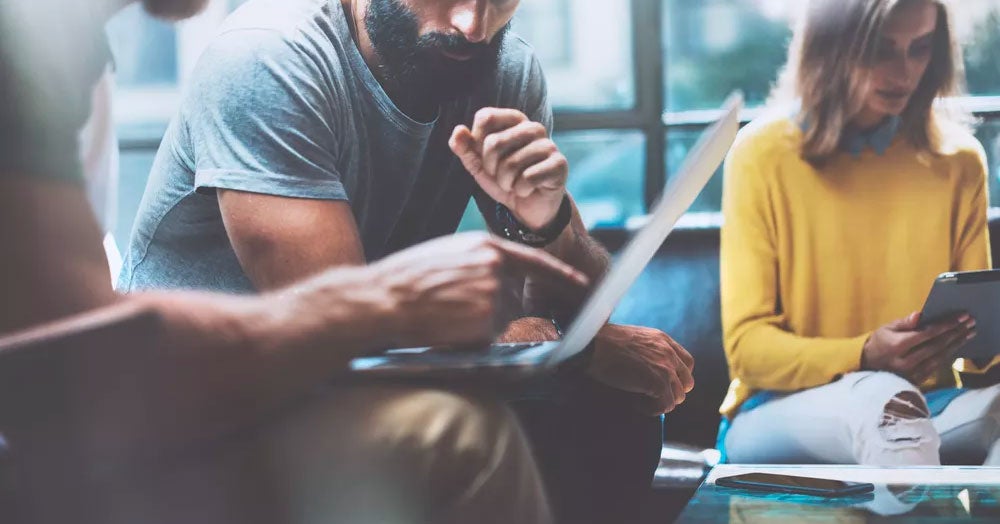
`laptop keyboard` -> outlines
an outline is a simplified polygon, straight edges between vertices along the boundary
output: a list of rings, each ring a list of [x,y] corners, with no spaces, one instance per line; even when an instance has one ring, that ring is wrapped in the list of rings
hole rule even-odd
[[[497,355],[511,355],[533,348],[538,347],[543,344],[540,342],[536,342],[532,343],[520,343],[498,344],[493,344],[489,349],[490,353]]]
[[[534,342],[530,343],[496,343],[486,346],[481,346],[460,348],[450,347],[440,352],[447,353],[459,353],[469,355],[479,355],[496,357],[514,355],[533,348],[541,346],[544,342]]]

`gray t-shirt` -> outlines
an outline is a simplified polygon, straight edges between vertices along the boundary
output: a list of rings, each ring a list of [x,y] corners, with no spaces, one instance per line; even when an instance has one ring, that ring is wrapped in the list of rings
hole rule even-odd
[[[516,36],[506,36],[496,77],[486,78],[474,95],[441,106],[437,119],[429,123],[416,122],[397,109],[371,73],[356,46],[339,0],[253,0],[232,14],[197,65],[177,116],[170,125],[157,155],[125,257],[118,288],[124,291],[151,288],[194,288],[253,293],[254,288],[240,266],[223,224],[214,189],[221,188],[298,198],[348,200],[357,221],[367,260],[374,260],[424,240],[454,232],[474,190],[474,183],[446,144],[455,125],[470,124],[477,109],[489,106],[516,108],[551,129],[551,113],[541,69],[530,47]]]

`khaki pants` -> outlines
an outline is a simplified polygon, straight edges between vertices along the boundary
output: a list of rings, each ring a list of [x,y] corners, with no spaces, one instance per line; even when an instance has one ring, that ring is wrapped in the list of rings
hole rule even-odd
[[[539,475],[525,438],[510,411],[498,401],[436,390],[373,386],[344,386],[331,388],[271,423],[170,465],[164,472],[122,483],[109,491],[107,522],[134,523],[265,523],[270,524],[329,523],[544,523],[552,521]]]

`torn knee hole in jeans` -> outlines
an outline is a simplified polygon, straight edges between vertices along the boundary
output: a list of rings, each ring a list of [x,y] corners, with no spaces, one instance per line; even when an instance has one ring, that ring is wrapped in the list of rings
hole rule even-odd
[[[880,433],[887,441],[900,443],[915,442],[925,438],[926,421],[930,418],[929,410],[922,396],[918,392],[905,391],[897,394],[885,404],[879,426]]]

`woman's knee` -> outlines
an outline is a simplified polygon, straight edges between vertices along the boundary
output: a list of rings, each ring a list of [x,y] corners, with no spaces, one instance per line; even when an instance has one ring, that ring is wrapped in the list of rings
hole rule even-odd
[[[914,385],[902,378],[890,373],[879,372],[864,376],[853,385],[851,393],[858,408],[852,411],[851,422],[854,441],[853,452],[858,463],[876,465],[922,465],[939,463],[940,437],[935,429],[924,397]]]
[[[947,464],[974,465],[982,464],[991,457],[997,457],[991,451],[997,448],[997,442],[1000,437],[1000,385],[988,388],[966,391],[953,400],[941,414],[934,420],[943,441],[942,454],[942,461]]]

